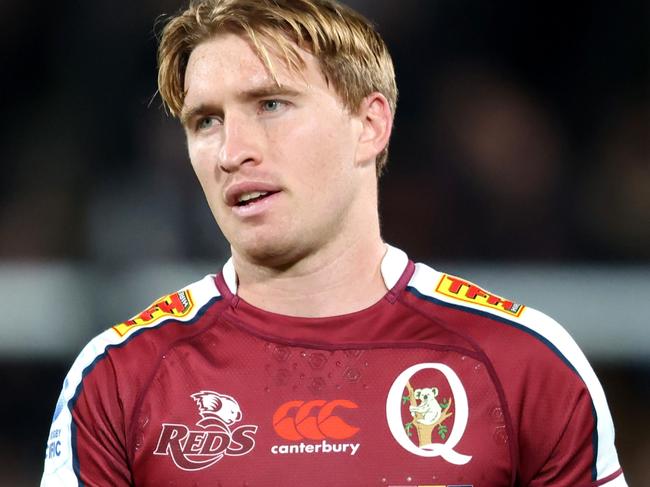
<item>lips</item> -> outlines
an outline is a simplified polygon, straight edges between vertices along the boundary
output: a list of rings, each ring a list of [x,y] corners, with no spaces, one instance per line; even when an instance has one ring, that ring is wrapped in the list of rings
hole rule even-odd
[[[244,207],[255,203],[265,199],[282,190],[277,185],[261,182],[243,182],[229,186],[225,192],[225,200],[227,205],[231,207]]]
[[[260,200],[273,193],[265,192],[254,191],[246,193],[240,195],[236,204],[238,206],[245,206],[249,204]]]

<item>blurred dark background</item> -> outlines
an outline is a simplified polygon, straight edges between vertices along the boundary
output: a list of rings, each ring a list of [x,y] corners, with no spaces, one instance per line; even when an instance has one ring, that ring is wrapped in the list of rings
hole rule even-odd
[[[407,250],[412,258],[426,262],[515,268],[595,269],[602,275],[648,272],[650,255],[650,76],[649,1],[544,2],[444,0],[348,0],[350,4],[374,20],[389,45],[396,64],[400,96],[388,169],[380,184],[383,230],[386,240]],[[0,485],[33,485],[38,483],[49,422],[64,375],[82,344],[112,322],[88,323],[67,338],[51,323],[89,304],[79,293],[48,301],[38,286],[42,275],[65,276],[76,286],[102,294],[103,284],[143,265],[164,266],[168,274],[189,261],[205,273],[218,271],[229,251],[211,216],[189,164],[180,126],[163,112],[156,90],[156,18],[175,12],[185,3],[169,0],[126,3],[103,0],[48,2],[0,1],[0,99],[2,103],[0,138],[0,302],[6,311],[0,317],[0,372],[5,391],[1,402],[6,424],[0,430]],[[650,485],[647,405],[650,400],[650,348],[631,355],[624,350],[612,357],[588,354],[605,388],[615,420],[620,457],[630,485]],[[158,296],[125,292],[138,297],[136,308],[126,308],[115,293],[101,302],[115,312],[108,319],[124,320]],[[41,349],[32,340],[8,346],[15,335],[33,329],[45,341]],[[606,320],[593,326],[615,327],[625,334],[625,325]],[[648,344],[648,331],[637,339]]]

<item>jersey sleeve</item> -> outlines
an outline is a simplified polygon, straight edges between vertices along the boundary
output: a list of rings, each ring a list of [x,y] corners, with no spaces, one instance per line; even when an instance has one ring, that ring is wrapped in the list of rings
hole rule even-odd
[[[620,467],[614,443],[614,427],[603,389],[587,359],[574,341],[563,327],[542,313],[529,308],[527,319],[538,324],[532,331],[538,335],[554,353],[556,365],[537,363],[533,359],[527,382],[529,402],[522,405],[520,421],[520,453],[524,470],[524,484],[533,487],[594,487],[598,486],[623,487],[627,485]]]
[[[89,343],[81,352],[66,377],[55,410],[46,449],[44,471],[40,486],[96,486],[109,484],[117,487],[131,485],[126,452],[126,435],[116,375],[108,351],[115,333],[108,329]]]
[[[55,409],[47,445],[41,486],[87,486],[110,485],[115,487],[130,486],[134,482],[129,456],[138,448],[137,439],[130,422],[134,405],[143,385],[141,379],[156,363],[144,358],[151,355],[158,356],[156,345],[149,341],[140,341],[141,347],[129,348],[132,339],[150,329],[157,328],[168,322],[182,323],[191,322],[204,307],[218,297],[213,275],[209,275],[177,292],[161,297],[136,316],[105,331],[89,342],[76,359],[66,377]],[[148,368],[147,363],[154,364]]]

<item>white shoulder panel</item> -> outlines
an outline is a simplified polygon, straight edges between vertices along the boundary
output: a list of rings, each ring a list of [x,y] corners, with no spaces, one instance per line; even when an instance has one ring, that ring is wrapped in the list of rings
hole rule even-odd
[[[71,433],[72,419],[71,409],[80,389],[85,370],[102,356],[110,346],[118,345],[129,339],[136,331],[157,326],[169,319],[180,321],[190,321],[212,299],[219,296],[214,280],[214,275],[209,275],[175,293],[162,297],[143,312],[129,320],[104,331],[93,339],[82,349],[65,378],[55,409],[46,448],[44,472],[40,486],[78,486],[79,481],[74,470],[74,459]]]

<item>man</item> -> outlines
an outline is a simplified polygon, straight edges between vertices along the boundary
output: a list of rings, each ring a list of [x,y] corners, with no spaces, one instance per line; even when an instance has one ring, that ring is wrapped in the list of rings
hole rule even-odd
[[[405,253],[381,242],[377,204],[377,178],[384,166],[397,96],[392,63],[384,43],[368,22],[352,11],[329,0],[201,0],[166,25],[159,50],[159,88],[166,105],[183,122],[192,164],[217,222],[232,246],[232,257],[220,272],[159,300],[137,316],[100,334],[82,351],[67,377],[53,418],[42,485],[485,485],[626,486],[616,455],[612,422],[601,386],[578,347],[558,324],[539,312],[490,293],[469,282],[409,261]]]

